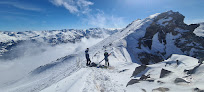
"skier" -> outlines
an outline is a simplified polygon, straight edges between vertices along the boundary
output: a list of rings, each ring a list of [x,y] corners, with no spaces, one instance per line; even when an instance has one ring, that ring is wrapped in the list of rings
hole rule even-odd
[[[105,65],[108,65],[109,66],[108,56],[111,55],[107,53],[109,52],[105,51],[104,55],[105,59],[104,57],[105,61]]]
[[[87,60],[86,66],[90,65],[91,61],[89,57],[89,52],[88,54],[89,49],[88,47],[85,51],[85,56]]]

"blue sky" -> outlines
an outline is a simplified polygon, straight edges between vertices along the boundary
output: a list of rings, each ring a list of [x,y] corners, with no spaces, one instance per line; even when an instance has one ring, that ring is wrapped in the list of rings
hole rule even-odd
[[[143,19],[153,14],[157,13],[161,13],[170,10],[177,11],[186,16],[185,22],[189,24],[191,23],[204,22],[204,11],[203,13],[204,8],[203,3],[204,5],[204,0],[0,0],[0,31],[27,31],[31,30],[32,31],[49,30],[72,29],[83,29],[99,27],[108,28],[123,28],[127,25],[133,21],[137,19]]]

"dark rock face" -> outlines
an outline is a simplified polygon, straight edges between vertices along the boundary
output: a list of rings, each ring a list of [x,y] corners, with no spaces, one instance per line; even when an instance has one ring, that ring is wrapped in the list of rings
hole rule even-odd
[[[160,56],[156,55],[145,52],[141,53],[140,54],[139,52],[138,57],[142,62],[143,64],[147,65],[151,62],[157,63],[162,61],[164,59]]]
[[[127,83],[126,88],[129,84],[130,85],[137,83],[141,83],[139,82],[141,81],[154,82],[154,80],[152,79],[142,79],[145,77],[138,79],[132,79]]]
[[[171,90],[169,88],[159,87],[160,88],[153,89],[152,92],[159,92],[157,91],[161,92],[165,92]]]
[[[147,67],[148,66],[142,65],[140,66],[135,68],[135,71],[133,73],[131,77],[137,76],[138,74],[144,71]]]
[[[198,92],[204,92],[204,90],[202,90],[198,88],[194,88],[193,91]]]
[[[132,58],[134,58],[144,64],[149,64],[156,63],[160,62],[169,57],[173,54],[183,54],[185,55],[194,57],[199,58],[203,57],[204,53],[204,37],[200,37],[195,35],[193,32],[196,28],[200,26],[199,24],[194,24],[188,25],[183,22],[185,17],[186,16],[184,16],[178,12],[169,11],[160,14],[152,20],[152,23],[145,29],[141,29],[135,30],[139,32],[140,30],[145,32],[144,36],[143,36],[139,38],[134,38],[133,35],[137,34],[137,32],[133,33],[131,38],[131,36],[130,35],[129,39],[133,38],[138,41],[138,43],[134,45],[138,45],[140,46],[136,46],[135,51],[140,51],[138,52],[132,52],[133,45],[128,47],[130,53],[132,53]],[[155,42],[159,44],[160,44],[161,48],[153,46]],[[174,50],[170,51],[172,48],[173,50],[172,46],[178,50]]]
[[[146,92],[146,90],[144,89],[141,90],[144,92]]]
[[[157,81],[157,83],[162,84],[163,84],[165,83],[161,81]]]
[[[185,80],[181,78],[176,78],[174,82],[175,84],[182,83],[191,83],[189,82],[188,82]]]
[[[140,80],[138,79],[132,79],[127,83],[126,87],[129,85],[136,84],[134,83],[139,83]]]
[[[166,70],[162,68],[160,75],[160,78],[166,77],[167,76],[171,73],[173,72]]]
[[[146,80],[151,77],[149,76],[151,75],[147,75],[147,76],[143,74],[140,78],[140,80]]]

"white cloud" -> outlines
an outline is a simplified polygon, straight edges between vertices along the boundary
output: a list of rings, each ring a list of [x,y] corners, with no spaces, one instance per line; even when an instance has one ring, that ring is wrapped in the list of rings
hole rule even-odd
[[[1,60],[0,65],[0,74],[1,72],[0,81],[0,86],[2,86],[1,84],[13,81],[23,77],[24,76],[33,70],[42,65],[44,65],[56,60],[59,58],[69,55],[74,53],[83,51],[88,47],[90,47],[99,42],[103,40],[103,38],[95,39],[97,38],[92,38],[86,39],[88,38],[82,38],[81,41],[74,44],[70,43],[57,45],[58,46],[50,46],[45,43],[39,44],[41,45],[35,43],[29,42],[22,44],[19,45],[14,48],[13,49],[13,54],[18,55],[22,56],[21,57],[11,60]]]
[[[88,24],[89,25],[93,26],[93,27],[108,28],[122,28],[126,26],[126,22],[125,24],[124,19],[123,17],[119,17],[111,15],[107,15],[102,11],[98,10],[98,13],[94,14],[92,14],[86,15],[88,16],[84,18],[83,21],[84,22]]]
[[[88,7],[91,5],[93,5],[93,3],[89,1],[85,0],[50,0],[54,5],[58,6],[62,6],[66,8],[66,9],[70,11],[70,13],[81,14],[79,13],[85,14],[89,12],[90,11],[92,10]]]
[[[82,18],[83,25],[95,27],[106,28],[122,28],[126,26],[125,21],[124,23],[124,19],[123,17],[119,17],[111,15],[109,15],[105,14],[102,10],[98,9],[93,9],[93,10],[89,7],[95,3],[88,1],[90,0],[50,0],[54,5],[58,6],[62,6],[66,8],[70,13],[79,15],[82,14],[84,15],[82,16],[77,16],[81,18]]]
[[[44,10],[36,6],[29,4],[24,3],[12,2],[0,2],[0,4],[10,5],[17,8],[25,10],[37,11],[41,11]]]

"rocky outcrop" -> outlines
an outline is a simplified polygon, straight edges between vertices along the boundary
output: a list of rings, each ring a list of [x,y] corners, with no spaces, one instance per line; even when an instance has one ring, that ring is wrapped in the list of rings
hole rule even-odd
[[[153,89],[152,92],[165,92],[171,90],[169,88],[159,87],[160,88]]]
[[[184,16],[178,12],[169,11],[160,14],[155,17],[149,22],[143,25],[150,25],[145,28],[143,27],[140,29],[134,30],[137,31],[127,36],[127,40],[130,42],[127,42],[128,46],[127,46],[129,51],[131,55],[135,60],[139,61],[143,64],[148,64],[157,63],[167,59],[168,58],[173,54],[182,54],[199,58],[203,57],[204,53],[204,38],[196,35],[193,32],[196,28],[200,26],[200,24],[192,24],[188,25],[184,23],[184,20],[185,16]],[[132,43],[135,42],[131,39],[135,39],[136,44],[132,45]],[[142,35],[137,35],[140,34]]]
[[[199,68],[202,64],[201,62],[200,64],[196,66],[192,69],[188,70],[184,70],[184,72],[186,72],[188,74],[194,74],[196,72],[197,68]]]
[[[204,90],[202,90],[198,88],[194,88],[193,91],[196,92],[204,92]]]
[[[139,74],[144,71],[147,67],[148,66],[142,65],[140,66],[135,68],[135,70],[132,75],[131,77],[137,76]]]
[[[167,70],[166,70],[162,68],[160,75],[160,78],[163,78],[167,76],[171,73],[173,73],[171,71]]]
[[[184,83],[191,83],[181,78],[176,78],[174,81],[175,84]]]
[[[134,83],[139,83],[140,80],[138,79],[132,79],[127,83],[126,87],[129,85],[136,84]]]

